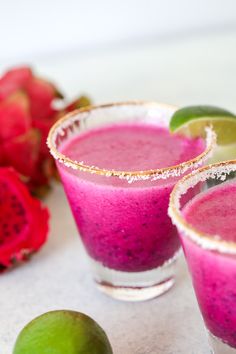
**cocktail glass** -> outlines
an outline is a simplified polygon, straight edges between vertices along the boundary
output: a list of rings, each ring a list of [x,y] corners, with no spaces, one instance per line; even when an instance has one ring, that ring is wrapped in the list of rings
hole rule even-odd
[[[219,163],[203,167],[184,177],[176,185],[172,192],[170,199],[169,214],[173,223],[177,226],[188,265],[192,278],[193,285],[204,322],[208,333],[209,341],[213,354],[231,354],[236,353],[236,235],[235,224],[231,222],[236,216],[231,206],[236,194],[236,160]],[[190,193],[192,194],[192,198],[185,198]]]
[[[170,289],[174,282],[175,264],[180,247],[176,229],[172,224],[167,214],[170,193],[174,185],[181,175],[201,165],[211,154],[214,144],[214,133],[208,129],[206,142],[201,153],[193,159],[171,167],[142,171],[126,171],[108,170],[94,166],[88,166],[81,162],[75,161],[61,153],[63,147],[74,138],[93,129],[115,124],[138,123],[168,127],[170,117],[177,108],[169,105],[136,101],[132,102],[112,104],[90,107],[72,112],[55,124],[51,130],[48,139],[49,148],[56,161],[59,172],[82,240],[89,257],[94,278],[100,290],[117,299],[135,301],[149,299],[159,295]]]

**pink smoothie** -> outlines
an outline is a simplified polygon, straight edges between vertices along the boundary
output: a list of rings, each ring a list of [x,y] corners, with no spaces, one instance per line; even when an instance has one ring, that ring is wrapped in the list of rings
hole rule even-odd
[[[153,181],[149,180],[129,183],[116,177],[108,177],[74,171],[57,163],[69,201],[81,236],[88,253],[95,260],[107,267],[117,270],[131,272],[138,272],[152,269],[161,266],[175,255],[179,248],[179,242],[175,228],[167,215],[169,196],[176,179]],[[192,140],[184,137],[170,135],[167,129],[152,125],[130,125],[114,125],[90,131],[74,138],[61,148],[62,153],[85,164],[96,166],[101,168],[132,171],[144,170],[165,167],[178,164],[197,156],[204,150],[204,142],[199,139]]]
[[[183,244],[186,256],[192,276],[195,290],[205,323],[210,332],[231,346],[236,348],[236,256],[215,252],[205,250],[191,241],[183,237]],[[236,242],[236,181],[229,181],[214,187],[193,198],[185,207],[183,211],[184,217],[188,222],[199,230],[210,235],[213,239],[217,235],[223,240]]]

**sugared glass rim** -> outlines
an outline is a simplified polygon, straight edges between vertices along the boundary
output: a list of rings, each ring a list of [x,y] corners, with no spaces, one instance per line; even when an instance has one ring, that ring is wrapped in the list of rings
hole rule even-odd
[[[59,133],[62,137],[64,134],[64,130],[70,126],[73,123],[80,120],[80,114],[86,112],[90,112],[97,109],[104,109],[117,106],[146,106],[152,108],[167,109],[175,111],[177,107],[172,105],[148,101],[133,100],[133,101],[111,103],[91,106],[81,108],[67,114],[55,123],[50,130],[47,140],[47,144],[53,157],[62,164],[73,169],[109,177],[111,176],[126,179],[130,182],[138,180],[153,179],[151,180],[160,179],[165,179],[167,178],[181,175],[191,168],[195,169],[211,156],[213,149],[216,144],[216,137],[211,127],[206,128],[206,149],[201,154],[190,160],[184,162],[180,164],[163,168],[140,171],[125,171],[104,169],[94,166],[85,165],[83,162],[73,160],[59,152],[56,146],[56,138]]]
[[[213,178],[218,179],[224,181],[229,173],[236,170],[236,160],[229,160],[227,161],[221,162],[202,167],[185,176],[177,182],[171,194],[170,199],[168,213],[171,218],[172,222],[184,236],[190,239],[202,247],[202,248],[223,253],[232,254],[236,254],[236,242],[223,240],[221,239],[220,235],[211,235],[200,231],[196,228],[190,225],[184,218],[181,213],[180,208],[180,199],[183,194],[190,188],[195,186],[198,182],[205,181],[209,178]]]

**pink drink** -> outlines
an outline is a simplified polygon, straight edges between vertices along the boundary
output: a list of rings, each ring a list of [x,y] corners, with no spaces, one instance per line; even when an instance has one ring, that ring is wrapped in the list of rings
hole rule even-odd
[[[180,246],[176,230],[167,214],[169,196],[177,178],[160,179],[155,181],[147,180],[128,183],[127,180],[76,171],[67,168],[58,163],[59,169],[70,205],[84,244],[90,257],[104,266],[115,270],[129,272],[141,272],[162,266],[165,262],[173,258]],[[122,171],[136,171],[160,168],[176,165],[193,158],[200,154],[204,149],[205,145],[201,139],[190,139],[179,136],[171,135],[166,128],[152,125],[138,123],[140,124],[129,124],[113,125],[91,130],[70,139],[60,150],[65,155],[74,160],[81,161],[87,165]]]
[[[187,237],[182,237],[183,246],[190,270],[192,274],[193,283],[202,314],[207,327],[211,333],[232,347],[236,349],[236,256],[207,250],[193,242]],[[186,221],[200,232],[210,235],[214,238],[218,235],[218,239],[228,241],[236,242],[236,180],[229,181],[209,189],[193,198],[185,207],[183,211],[183,215]]]
[[[202,139],[191,139],[170,134],[168,128],[170,120],[176,108],[167,104],[133,101],[135,102],[121,102],[89,107],[83,110],[75,111],[54,125],[49,134],[48,143],[50,150],[56,161],[68,199],[84,245],[89,256],[93,277],[98,288],[103,292],[117,299],[132,301],[141,301],[159,296],[169,290],[174,285],[176,256],[180,246],[176,231],[167,214],[170,192],[180,176],[202,164],[208,159],[214,146],[214,134],[208,129],[205,143]]]

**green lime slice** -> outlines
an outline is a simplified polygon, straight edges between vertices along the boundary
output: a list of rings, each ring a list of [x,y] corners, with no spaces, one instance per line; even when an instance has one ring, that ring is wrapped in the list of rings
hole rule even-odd
[[[178,110],[174,113],[171,119],[170,124],[170,131],[192,137],[204,136],[206,126],[212,126],[217,135],[217,143],[220,145],[226,145],[236,143],[236,116],[232,113],[224,109],[212,106],[190,106]]]
[[[218,146],[216,147],[213,155],[209,162],[212,163],[220,162],[223,161],[228,160],[232,160],[236,159],[236,143],[233,144],[225,145]]]
[[[84,354],[112,354],[113,352],[107,336],[101,327],[91,318],[82,313],[66,310],[59,310],[46,313],[36,318],[23,328],[17,339],[14,347],[13,354]]]

